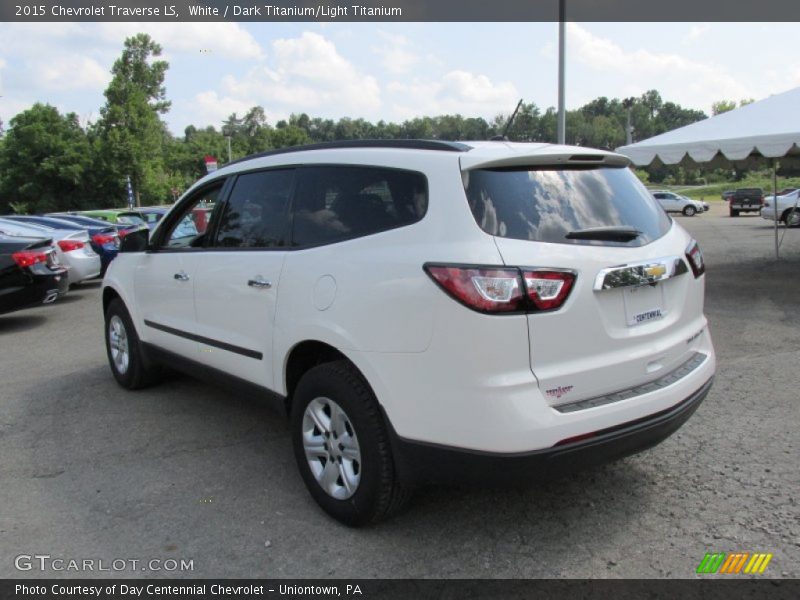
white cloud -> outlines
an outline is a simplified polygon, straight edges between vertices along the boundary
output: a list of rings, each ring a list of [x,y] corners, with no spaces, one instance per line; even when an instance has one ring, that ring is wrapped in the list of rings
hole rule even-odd
[[[335,45],[321,34],[305,32],[296,38],[274,40],[272,47],[272,60],[270,66],[259,66],[252,69],[242,77],[228,76],[223,78],[223,87],[227,95],[234,99],[250,98],[273,113],[285,115],[297,111],[313,111],[316,116],[371,115],[381,106],[380,88],[375,78],[361,72],[338,52]]]
[[[42,88],[51,91],[65,91],[87,89],[99,90],[106,87],[111,78],[110,71],[102,66],[95,60],[86,56],[71,54],[62,54],[46,60],[40,59],[31,60],[28,64],[35,74]]]
[[[420,57],[416,53],[412,51],[410,41],[405,36],[393,34],[380,30],[377,32],[386,42],[383,46],[371,48],[381,57],[381,65],[390,73],[396,75],[407,73],[420,61]]]
[[[665,98],[686,106],[710,108],[711,103],[721,98],[742,98],[759,96],[720,66],[705,63],[695,57],[688,58],[675,53],[662,53],[641,49],[627,51],[611,40],[597,36],[576,23],[568,23],[568,55],[591,70],[605,73],[606,79],[596,81],[601,85],[596,90],[588,87],[584,90],[584,95],[594,98],[600,95],[617,95],[607,93],[608,78],[622,78],[625,82],[626,94],[640,94],[650,89],[658,89]]]
[[[264,54],[260,45],[250,33],[237,23],[231,22],[214,22],[210,23],[194,22],[185,22],[171,23],[167,22],[147,23],[108,22],[100,24],[99,35],[118,52],[121,41],[140,32],[145,32],[162,46],[166,53],[194,53],[207,52],[213,55],[231,59],[245,60],[263,58]]]
[[[444,75],[439,81],[415,79],[409,83],[396,81],[389,84],[386,89],[394,96],[396,110],[404,119],[416,116],[460,113],[468,116],[479,115],[489,118],[500,112],[511,110],[519,98],[519,92],[511,82],[492,82],[486,75],[473,73],[462,70],[453,70]]]
[[[697,25],[693,25],[684,37],[684,43],[691,43],[696,41],[700,39],[709,32],[711,28],[708,24],[701,24]]]

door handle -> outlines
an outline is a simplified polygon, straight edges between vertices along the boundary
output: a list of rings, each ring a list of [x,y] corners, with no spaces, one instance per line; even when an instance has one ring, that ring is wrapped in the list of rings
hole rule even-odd
[[[180,281],[188,281],[190,278],[188,274],[184,271],[180,271],[180,272],[174,274],[174,279]]]
[[[260,276],[257,276],[253,279],[247,281],[248,286],[260,289],[268,289],[272,287],[272,283]]]

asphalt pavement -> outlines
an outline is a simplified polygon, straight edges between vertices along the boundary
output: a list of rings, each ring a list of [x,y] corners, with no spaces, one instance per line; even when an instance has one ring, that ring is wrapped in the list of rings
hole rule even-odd
[[[0,577],[323,577],[368,578],[692,577],[705,552],[773,552],[767,576],[800,578],[800,249],[800,229],[786,231],[780,261],[775,262],[771,225],[757,216],[728,217],[718,202],[709,214],[675,218],[698,238],[708,263],[706,309],[720,364],[712,393],[683,428],[656,448],[607,466],[528,489],[434,488],[419,490],[407,509],[393,520],[365,529],[349,529],[329,519],[310,499],[297,472],[285,421],[259,400],[243,398],[183,376],[173,376],[157,387],[133,393],[119,389],[106,365],[99,282],[82,285],[55,304],[0,317]],[[92,560],[93,570],[72,570],[70,561]]]

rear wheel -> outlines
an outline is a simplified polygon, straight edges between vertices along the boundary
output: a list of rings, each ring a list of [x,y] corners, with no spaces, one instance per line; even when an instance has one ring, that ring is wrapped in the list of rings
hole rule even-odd
[[[697,210],[694,206],[690,205],[688,205],[684,207],[683,211],[682,211],[685,216],[690,217],[694,216],[696,214]]]
[[[729,209],[729,216],[732,217],[738,217],[739,215],[739,210]]]
[[[294,394],[291,417],[291,431],[295,456],[302,477],[311,495],[321,508],[334,518],[348,525],[355,526],[382,520],[399,511],[408,496],[407,491],[397,479],[387,431],[376,398],[357,370],[348,361],[337,361],[312,368],[300,379]]]
[[[110,302],[105,315],[105,339],[109,364],[115,378],[120,385],[128,389],[138,389],[155,383],[160,373],[160,368],[150,363],[142,351],[140,341],[134,327],[130,316],[124,304],[120,299],[116,298]]]
[[[800,226],[800,208],[795,209],[786,210],[781,219],[787,227],[796,227]]]

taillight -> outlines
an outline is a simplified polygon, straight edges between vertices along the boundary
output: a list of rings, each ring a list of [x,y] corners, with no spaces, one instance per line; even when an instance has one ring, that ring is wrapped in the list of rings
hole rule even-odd
[[[432,279],[454,298],[471,309],[489,313],[504,313],[525,310],[525,300],[519,270],[513,269],[482,267],[469,267],[425,265],[425,269]]]
[[[564,303],[572,288],[575,278],[574,272],[536,270],[534,271],[523,271],[523,275],[528,297],[536,309],[543,311],[557,309]]]
[[[435,265],[427,264],[424,268],[434,281],[451,296],[469,308],[483,313],[496,313],[533,312],[553,310],[560,308],[568,297],[575,280],[575,274],[571,272],[548,270],[524,270],[514,267],[498,267]]]
[[[76,240],[59,240],[57,243],[63,252],[67,252],[83,248],[85,246],[84,242]]]
[[[115,234],[107,234],[99,233],[91,237],[95,244],[102,246],[109,243],[114,243],[116,238]]]
[[[12,253],[12,258],[19,267],[24,268],[32,266],[38,263],[47,263],[47,253],[42,251],[32,250],[25,250]]]
[[[697,278],[705,272],[704,258],[696,240],[692,240],[686,250],[686,256],[688,260],[695,277]]]

